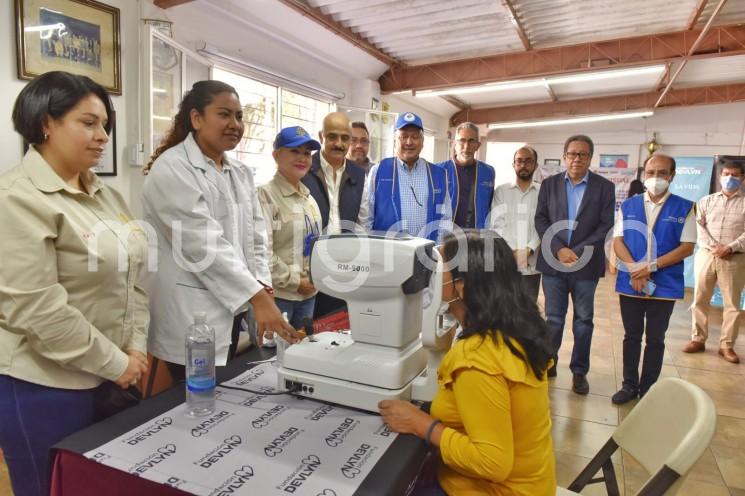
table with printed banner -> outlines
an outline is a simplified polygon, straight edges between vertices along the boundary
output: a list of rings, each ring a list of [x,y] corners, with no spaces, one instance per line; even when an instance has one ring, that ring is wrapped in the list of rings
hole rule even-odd
[[[218,386],[216,408],[213,414],[199,418],[187,417],[182,385],[74,435],[55,446],[56,454],[52,475],[52,496],[116,495],[133,494],[262,495],[361,496],[406,494],[414,483],[428,452],[423,442],[412,436],[398,435],[389,431],[378,415],[288,395],[272,395],[276,390],[276,367],[271,361],[247,366],[248,361],[266,359],[268,354],[265,350],[254,350],[240,357],[223,370],[220,379],[231,378]],[[252,389],[261,394],[224,387]]]

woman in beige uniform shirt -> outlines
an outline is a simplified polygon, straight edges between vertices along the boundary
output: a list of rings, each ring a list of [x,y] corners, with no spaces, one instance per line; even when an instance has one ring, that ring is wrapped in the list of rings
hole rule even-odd
[[[0,435],[0,445],[5,457],[16,496],[48,495],[49,447],[97,420],[94,403],[108,387],[129,388],[146,370],[146,333],[148,322],[146,298],[138,283],[144,270],[147,243],[142,231],[130,223],[131,214],[121,195],[101,182],[90,169],[100,162],[113,124],[112,105],[105,90],[87,77],[51,71],[30,82],[19,94],[13,110],[13,126],[31,146],[20,164],[0,176],[0,211],[3,217],[0,227]]]
[[[277,165],[277,172],[271,181],[259,188],[259,200],[262,205],[267,223],[272,254],[270,267],[276,295],[277,306],[287,317],[291,325],[296,328],[305,327],[308,319],[312,319],[315,301],[316,290],[310,281],[309,260],[312,240],[319,235],[322,222],[320,211],[310,192],[301,180],[309,171],[311,164],[311,152],[320,149],[320,143],[313,139],[301,126],[283,128],[275,137],[273,156]]]

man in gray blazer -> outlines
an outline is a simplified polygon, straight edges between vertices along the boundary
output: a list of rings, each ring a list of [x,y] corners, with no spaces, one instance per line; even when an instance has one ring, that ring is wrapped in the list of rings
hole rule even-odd
[[[561,345],[568,304],[568,296],[572,297],[574,316],[572,326],[574,342],[570,365],[573,376],[572,389],[576,394],[587,394],[590,388],[586,378],[590,364],[590,352],[593,329],[594,297],[599,278],[605,275],[605,258],[604,245],[608,232],[612,229],[614,221],[615,191],[613,183],[589,171],[594,145],[589,136],[575,135],[567,139],[564,146],[564,160],[567,170],[544,180],[540,188],[534,226],[542,241],[536,268],[542,273],[542,284],[545,300],[545,309],[555,354],[554,365],[549,371],[549,377],[555,376],[559,349]]]

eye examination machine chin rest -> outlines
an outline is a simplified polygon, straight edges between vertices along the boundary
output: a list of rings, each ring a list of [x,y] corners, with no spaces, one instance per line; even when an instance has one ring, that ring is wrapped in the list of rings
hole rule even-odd
[[[396,399],[431,401],[437,389],[437,366],[450,345],[449,325],[443,325],[442,292],[442,260],[432,241],[408,236],[397,237],[355,234],[320,236],[314,243],[310,263],[313,284],[321,292],[345,300],[348,308],[350,327],[349,332],[326,332],[310,336],[287,348],[278,358],[278,386],[298,395],[370,411],[377,411],[379,400]]]

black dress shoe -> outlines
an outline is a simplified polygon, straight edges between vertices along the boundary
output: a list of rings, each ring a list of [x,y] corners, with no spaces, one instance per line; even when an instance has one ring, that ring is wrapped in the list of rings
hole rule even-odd
[[[586,378],[586,374],[577,373],[573,373],[572,389],[574,393],[581,395],[585,395],[589,393],[589,384]]]
[[[637,398],[638,392],[625,387],[623,387],[612,396],[612,403],[618,405],[622,405],[628,402]]]
[[[553,378],[557,376],[556,364],[547,369],[547,377],[549,378]]]

